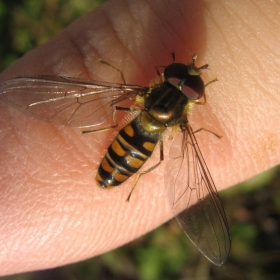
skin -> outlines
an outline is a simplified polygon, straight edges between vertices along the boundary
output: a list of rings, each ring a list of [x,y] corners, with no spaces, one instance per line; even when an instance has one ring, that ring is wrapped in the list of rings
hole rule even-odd
[[[203,77],[206,82],[218,77],[219,81],[206,88],[207,102],[205,106],[195,106],[189,121],[195,129],[203,127],[222,135],[221,141],[208,132],[198,132],[197,137],[218,192],[279,164],[280,153],[279,80],[280,72],[279,1],[175,1],[118,1],[111,1],[76,21],[44,45],[28,53],[0,75],[0,83],[15,76],[31,74],[47,74],[78,77],[117,82],[121,82],[118,72],[107,66],[97,62],[100,57],[123,71],[128,84],[148,85],[156,76],[154,66],[172,63],[171,52],[175,52],[177,62],[189,63],[191,53],[198,54],[197,66],[207,63],[211,66]],[[122,245],[154,229],[172,217],[165,193],[163,179],[165,161],[155,170],[142,178],[133,193],[130,203],[125,202],[135,178],[131,178],[120,187],[112,190],[103,190],[97,187],[94,178],[98,166],[115,133],[111,131],[81,136],[80,130],[43,123],[22,114],[0,103],[0,137],[1,211],[0,234],[0,273],[3,275],[64,265],[104,253]],[[168,142],[165,146],[165,156],[168,160]],[[154,156],[149,163],[156,164],[158,158]]]

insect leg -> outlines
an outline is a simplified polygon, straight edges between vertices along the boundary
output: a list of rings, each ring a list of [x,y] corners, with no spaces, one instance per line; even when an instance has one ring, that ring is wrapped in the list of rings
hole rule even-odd
[[[155,69],[159,77],[160,75],[161,77],[161,74],[159,70],[159,67],[164,68],[166,68],[166,66],[158,65],[160,66],[155,66]],[[171,53],[172,57],[172,63],[176,62],[175,61],[175,53],[173,52]]]
[[[197,66],[195,66],[197,58],[197,54],[193,54],[192,57],[192,64],[195,68]],[[200,70],[201,69],[206,69],[210,66],[208,64],[204,64],[206,65],[203,65],[199,67],[196,68]]]
[[[210,130],[203,128],[201,128],[197,130],[192,133],[196,133],[199,132],[203,130],[212,134],[218,138],[219,139],[221,139],[223,137]]]
[[[166,66],[160,65],[156,66],[155,65],[155,69],[156,71],[158,76],[160,77],[161,75],[161,71],[160,73],[159,68],[166,68]]]
[[[95,130],[92,130],[82,131],[82,134],[88,134],[90,133],[101,132],[113,129],[119,126],[118,125],[116,118],[116,114],[117,110],[120,111],[129,111],[130,113],[131,109],[129,108],[116,106],[114,109],[113,114],[113,119],[114,125],[104,128]]]
[[[216,78],[212,80],[205,84],[205,88],[206,87],[210,84],[214,82],[217,82],[218,80],[217,76]]]
[[[205,105],[206,103],[206,95],[204,92],[203,96],[204,100],[202,101],[196,101],[198,100],[191,101],[197,105]]]
[[[126,83],[126,82],[122,71],[117,68],[106,61],[105,61],[102,59],[100,59],[99,62],[100,62],[108,66],[109,66],[119,72],[122,80],[125,85]]]
[[[159,162],[154,165],[148,169],[137,174],[137,176],[132,188],[128,196],[126,201],[129,201],[131,197],[132,193],[136,186],[141,176],[148,173],[152,171],[159,166],[164,159],[163,147],[163,143],[162,138],[159,139],[160,151],[160,158]]]
[[[207,103],[205,91],[203,95],[204,100],[203,101],[197,100],[191,101],[197,105],[205,105]],[[215,81],[219,81],[218,80],[217,76],[216,78],[212,80],[205,84],[205,87],[212,83],[217,82]]]

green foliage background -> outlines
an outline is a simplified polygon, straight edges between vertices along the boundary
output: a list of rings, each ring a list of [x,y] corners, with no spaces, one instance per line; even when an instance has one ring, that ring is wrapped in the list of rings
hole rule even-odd
[[[141,279],[145,280],[170,279],[280,279],[280,191],[279,187],[280,179],[280,167],[271,170],[220,194],[228,217],[232,239],[232,249],[228,261],[221,267],[216,267],[210,264],[187,240],[177,224],[172,221],[127,245],[110,252],[86,261],[54,269],[4,277],[2,279],[10,280],[65,279]],[[6,1],[0,0],[0,71],[4,69],[17,59],[33,48],[45,42],[74,20],[106,1],[88,0],[50,0],[46,1],[22,0]]]

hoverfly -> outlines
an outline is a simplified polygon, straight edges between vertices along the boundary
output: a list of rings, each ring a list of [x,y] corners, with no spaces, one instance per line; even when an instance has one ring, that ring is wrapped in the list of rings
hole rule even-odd
[[[165,184],[167,197],[174,215],[184,232],[205,257],[215,264],[220,265],[224,263],[230,251],[230,238],[227,220],[214,183],[201,153],[194,133],[187,119],[188,111],[193,104],[204,104],[200,101],[203,96],[205,102],[205,86],[201,76],[201,69],[206,69],[208,65],[196,67],[196,55],[194,55],[191,62],[187,64],[177,63],[173,63],[165,67],[157,82],[151,87],[123,84],[56,76],[25,76],[14,78],[3,83],[0,89],[0,98],[5,103],[39,119],[51,123],[73,127],[79,127],[85,130],[96,128],[90,131],[101,131],[111,127],[116,127],[117,123],[115,115],[116,111],[126,109],[116,105],[128,100],[139,107],[138,112],[132,121],[120,130],[118,134],[111,144],[100,165],[96,177],[97,183],[104,188],[110,188],[118,185],[137,172],[151,155],[156,145],[160,146],[160,160],[163,160],[162,134],[169,127],[177,127],[179,132],[175,138],[170,149],[170,157],[165,170]],[[159,163],[148,170],[144,171],[140,175],[154,169]]]

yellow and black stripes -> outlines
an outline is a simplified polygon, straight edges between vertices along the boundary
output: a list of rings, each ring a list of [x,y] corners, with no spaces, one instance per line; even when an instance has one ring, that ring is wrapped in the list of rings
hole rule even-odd
[[[110,146],[99,167],[96,178],[97,182],[101,187],[108,188],[120,185],[123,182],[139,170],[146,161],[151,155],[163,131],[169,126],[173,126],[178,124],[184,115],[184,111],[189,99],[186,95],[180,91],[181,82],[178,87],[166,81],[151,89],[145,98],[144,104],[144,108],[139,115],[129,124],[120,131]]]
[[[100,186],[108,188],[117,186],[127,179],[139,170],[141,167],[151,155],[159,139],[161,134],[160,132],[152,133],[145,131],[141,122],[141,114],[132,121],[132,122],[122,129],[111,144],[100,165],[98,171],[96,178],[97,181]]]

